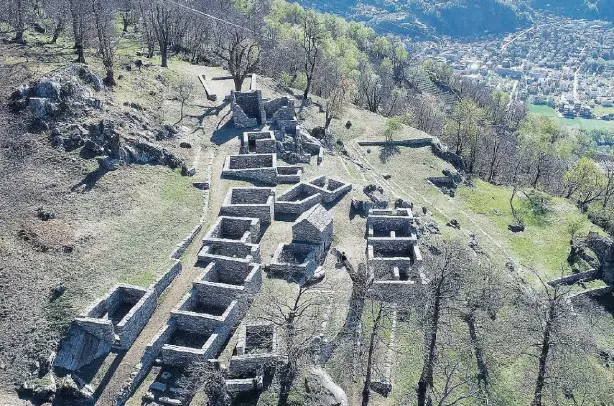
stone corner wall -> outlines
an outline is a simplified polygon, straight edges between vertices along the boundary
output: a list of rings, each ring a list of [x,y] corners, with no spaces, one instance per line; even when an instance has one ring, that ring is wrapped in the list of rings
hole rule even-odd
[[[182,264],[178,259],[174,264],[150,286],[149,289],[153,290],[157,296],[161,295],[164,291],[181,271],[182,269]]]

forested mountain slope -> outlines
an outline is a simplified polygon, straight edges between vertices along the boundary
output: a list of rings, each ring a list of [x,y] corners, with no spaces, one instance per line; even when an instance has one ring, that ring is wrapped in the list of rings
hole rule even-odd
[[[548,11],[575,18],[585,18],[614,19],[614,0],[447,0],[435,2],[424,0],[395,1],[375,0],[345,0],[333,2],[327,2],[320,0],[299,0],[298,2],[306,6],[310,6],[323,11],[341,15],[347,18],[363,21],[380,32],[423,37],[445,35],[460,37],[480,35],[486,33],[499,33],[510,32],[529,24],[537,11]]]

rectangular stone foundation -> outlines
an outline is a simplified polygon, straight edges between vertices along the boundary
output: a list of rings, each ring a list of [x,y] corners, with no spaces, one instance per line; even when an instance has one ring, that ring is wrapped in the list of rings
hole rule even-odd
[[[278,166],[278,170],[277,181],[278,184],[291,184],[300,183],[303,172],[302,168],[299,166]]]
[[[259,132],[244,132],[241,138],[241,154],[246,154],[250,153],[255,154],[265,154],[276,153],[277,149],[275,136],[272,131],[263,131]]]
[[[193,288],[202,296],[208,295],[217,296],[225,296],[229,298],[243,300],[258,293],[262,284],[262,266],[259,264],[252,264],[245,270],[225,267],[223,262],[210,262],[206,267],[201,275],[193,284]]]
[[[275,202],[275,213],[280,214],[301,214],[316,205],[322,202],[322,196],[316,189],[308,187],[304,182],[296,185],[277,198]]]
[[[119,349],[125,349],[129,348],[149,319],[156,306],[156,296],[153,291],[130,285],[118,285],[109,291],[107,295],[89,307],[82,316],[76,318],[74,323],[96,337]]]
[[[320,193],[322,197],[322,201],[325,203],[332,203],[348,192],[352,189],[352,185],[348,183],[332,179],[325,176],[320,176],[305,183],[304,187],[310,190],[314,193]]]
[[[321,254],[319,245],[295,243],[283,244],[283,243],[278,246],[269,267],[271,274],[288,279],[291,279],[299,282],[304,282],[312,277],[319,265],[319,259]]]
[[[256,262],[260,262],[260,257],[259,246],[255,244],[246,244],[238,243],[232,244],[226,242],[222,244],[205,245],[198,255],[199,261],[206,265],[212,262],[220,263],[223,267],[234,270],[238,272],[249,272],[252,263]]]
[[[233,188],[229,190],[227,194],[220,210],[220,215],[228,216],[256,218],[260,219],[262,224],[270,224],[274,217],[275,197],[275,190],[272,188],[265,188],[250,187],[246,188]]]
[[[215,224],[211,228],[203,239],[203,243],[221,241],[226,240],[244,243],[257,243],[260,235],[260,220],[257,218],[233,217],[221,216]]]
[[[243,155],[231,155],[226,158],[222,172],[222,176],[231,179],[235,179],[272,185],[277,185],[277,163],[276,154],[245,154]]]

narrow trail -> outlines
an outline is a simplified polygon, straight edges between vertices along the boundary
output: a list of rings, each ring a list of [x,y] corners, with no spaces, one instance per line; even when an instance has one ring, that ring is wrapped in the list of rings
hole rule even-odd
[[[192,283],[203,270],[194,266],[196,264],[200,247],[198,243],[205,228],[195,237],[194,241],[185,253],[182,261],[183,269],[158,300],[158,306],[146,325],[128,351],[117,355],[118,365],[110,370],[107,375],[112,374],[104,387],[97,389],[102,391],[96,400],[96,405],[116,406],[116,396],[124,384],[128,380],[133,369],[141,360],[147,346],[159,331],[167,322],[172,311],[183,297],[192,287]],[[214,156],[214,149],[209,147],[209,159],[207,163],[201,163],[199,150],[197,155],[198,169],[203,170],[206,164],[206,179],[211,182],[211,173]],[[204,201],[201,222],[204,222],[209,211],[209,190],[203,192]]]

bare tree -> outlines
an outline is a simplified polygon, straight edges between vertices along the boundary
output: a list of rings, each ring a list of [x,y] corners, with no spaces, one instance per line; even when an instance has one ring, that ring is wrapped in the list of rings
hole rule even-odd
[[[156,33],[153,27],[154,26],[152,18],[152,11],[149,3],[144,0],[138,0],[138,4],[139,16],[141,27],[141,37],[147,48],[147,52],[146,57],[150,59],[153,57],[155,50],[156,37]]]
[[[303,20],[303,34],[302,45],[305,55],[304,70],[307,80],[305,89],[303,95],[303,100],[306,101],[312,86],[315,72],[321,52],[321,48],[324,38],[325,31],[316,13],[312,11],[307,11]]]
[[[158,43],[161,57],[161,67],[168,67],[168,55],[171,39],[171,32],[173,28],[173,11],[168,7],[157,2],[154,7],[150,9],[149,18],[153,33]]]
[[[433,376],[437,356],[438,336],[444,312],[455,304],[463,283],[463,279],[470,270],[467,266],[470,262],[466,248],[459,242],[447,240],[446,241],[436,242],[430,248],[430,252],[435,254],[429,256],[425,271],[429,281],[426,287],[424,301],[425,305],[424,312],[425,339],[424,360],[421,374],[416,388],[417,400],[419,406],[429,405],[429,393],[432,389],[434,383]]]
[[[195,88],[194,84],[187,80],[183,80],[176,84],[174,88],[175,97],[179,100],[180,104],[180,118],[176,124],[180,123],[184,117],[184,108],[185,104],[189,102],[192,98],[194,94]]]
[[[114,30],[112,18],[112,11],[109,4],[101,0],[92,0],[92,7],[98,39],[99,51],[101,55],[103,64],[106,71],[106,76],[104,81],[107,86],[115,86],[114,72],[113,68],[114,64]]]
[[[480,334],[479,327],[487,325],[487,320],[494,321],[499,310],[503,305],[503,283],[500,276],[502,272],[487,261],[481,264],[475,264],[472,271],[466,277],[466,282],[462,291],[461,299],[458,307],[459,315],[466,325],[478,372],[477,379],[479,389],[485,399],[488,395],[488,386],[490,382],[490,376],[485,354],[484,339]]]
[[[12,24],[14,28],[15,34],[13,41],[20,43],[24,42],[23,36],[26,29],[26,19],[27,9],[26,0],[11,0],[11,6],[12,15],[13,19]]]
[[[207,406],[230,406],[231,402],[231,396],[227,389],[225,379],[222,373],[216,365],[207,361],[202,362],[194,362],[187,367],[178,381],[178,386],[187,391],[190,395],[194,395],[201,388],[207,397]]]
[[[259,43],[254,39],[249,37],[246,31],[233,27],[226,27],[225,29],[221,29],[218,35],[215,51],[216,55],[224,61],[233,79],[236,91],[241,91],[243,83],[248,74],[253,73],[260,61],[261,51]]]
[[[87,35],[90,25],[90,11],[88,8],[87,0],[68,0],[69,2],[70,12],[72,24],[74,41],[74,46],[77,57],[76,62],[81,63],[85,63],[85,50]]]
[[[587,334],[588,326],[579,316],[571,304],[571,288],[562,284],[551,286],[544,282],[537,274],[542,288],[525,290],[519,297],[519,307],[525,316],[525,325],[523,331],[527,336],[528,347],[525,352],[537,361],[532,402],[531,406],[542,406],[547,385],[557,386],[560,379],[559,374],[565,371],[556,367],[560,358],[567,359],[579,353],[584,354],[591,346],[589,335]]]
[[[292,300],[280,296],[278,292],[260,293],[266,298],[263,313],[260,318],[277,326],[283,341],[283,362],[278,371],[280,387],[278,405],[283,406],[287,404],[291,389],[302,364],[314,350],[313,346],[314,340],[320,333],[319,328],[320,324],[322,300],[320,294],[311,294],[308,287],[300,286]]]
[[[55,27],[53,31],[52,38],[50,41],[50,44],[55,44],[65,29],[66,23],[68,17],[67,10],[69,10],[70,6],[69,2],[66,0],[56,0],[48,4],[46,8],[46,12],[55,20]]]
[[[343,114],[347,100],[348,94],[353,83],[348,79],[343,79],[339,85],[332,91],[326,103],[325,119],[325,123],[324,127],[326,131],[331,123],[333,118],[338,118]]]

